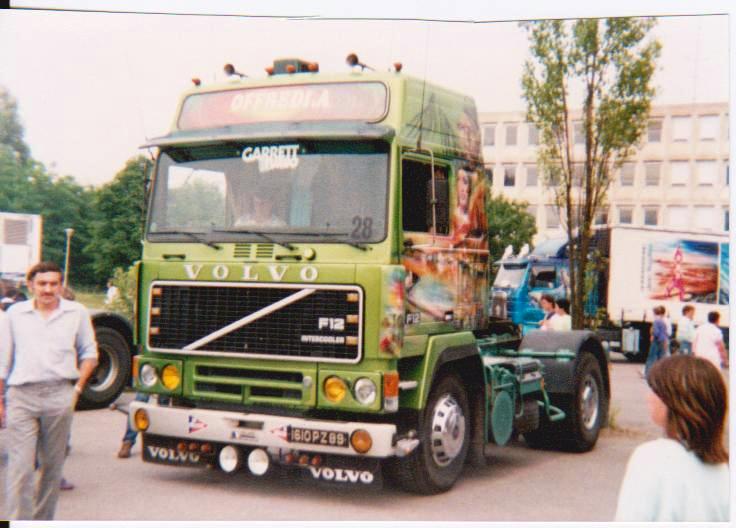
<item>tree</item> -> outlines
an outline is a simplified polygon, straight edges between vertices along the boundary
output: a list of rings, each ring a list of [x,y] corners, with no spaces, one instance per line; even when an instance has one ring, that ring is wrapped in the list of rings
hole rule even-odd
[[[522,80],[523,95],[527,103],[528,119],[538,127],[540,134],[538,161],[545,185],[552,190],[569,239],[571,304],[574,328],[582,328],[584,323],[585,278],[590,269],[589,254],[594,216],[606,205],[606,197],[613,173],[634,151],[647,125],[651,101],[655,93],[652,80],[661,47],[658,42],[647,38],[648,33],[655,23],[654,19],[610,18],[605,20],[589,19],[573,21],[552,20],[531,22],[524,25],[529,35],[531,59],[526,62]],[[574,108],[583,108],[576,132],[572,118]],[[575,135],[583,136],[584,148],[575,148]]]
[[[94,217],[91,228],[91,241],[84,250],[91,260],[94,277],[98,283],[104,283],[113,273],[116,268],[127,269],[134,261],[139,259],[141,254],[141,243],[146,210],[145,195],[146,180],[152,164],[146,157],[139,155],[128,160],[125,166],[112,181],[99,188],[94,199]]]
[[[30,157],[30,151],[23,138],[23,127],[18,116],[17,105],[15,100],[4,87],[0,86],[0,145],[8,146],[21,163],[28,161]]]
[[[514,201],[500,195],[495,196],[491,193],[486,203],[489,229],[489,248],[491,263],[495,262],[501,258],[506,247],[511,244],[517,251],[525,244],[531,244],[533,238],[536,233],[536,223],[534,217],[526,211],[527,203]]]

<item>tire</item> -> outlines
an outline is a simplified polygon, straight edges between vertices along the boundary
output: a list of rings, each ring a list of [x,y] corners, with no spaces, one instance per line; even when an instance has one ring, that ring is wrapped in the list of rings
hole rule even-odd
[[[98,345],[98,364],[79,399],[77,409],[96,409],[108,406],[115,401],[128,383],[131,375],[131,352],[127,341],[118,331],[107,327],[96,327],[95,331]]]
[[[388,465],[387,476],[406,490],[427,495],[439,493],[449,490],[460,476],[469,450],[470,440],[471,420],[467,395],[458,377],[453,374],[444,374],[434,383],[419,425],[419,446],[408,457],[391,459]]]
[[[561,423],[550,423],[545,417],[540,417],[540,428],[523,434],[528,445],[534,448],[551,449],[561,449],[574,452],[583,452],[591,450],[596,444],[605,414],[606,396],[599,364],[592,354],[583,352],[574,375],[574,393],[570,395],[562,395],[554,400],[552,404],[561,408],[567,416]]]

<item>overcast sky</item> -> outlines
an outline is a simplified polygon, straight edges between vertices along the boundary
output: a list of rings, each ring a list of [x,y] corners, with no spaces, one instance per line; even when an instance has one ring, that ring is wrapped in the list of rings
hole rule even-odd
[[[450,19],[454,22],[378,20],[299,20],[284,18],[257,18],[13,10],[0,12],[0,81],[17,100],[26,138],[34,156],[57,174],[74,176],[80,183],[98,185],[110,180],[147,139],[167,133],[180,94],[196,75],[207,84],[221,74],[223,64],[230,62],[249,76],[260,77],[274,58],[296,56],[319,62],[321,71],[346,72],[345,55],[354,51],[366,64],[383,71],[396,61],[403,62],[405,71],[475,96],[479,111],[524,110],[519,84],[522,65],[528,54],[528,39],[516,22],[478,23],[456,21],[520,17],[516,11],[495,12],[436,8],[420,10],[414,2],[407,2],[402,10],[364,9],[361,16],[388,16]],[[659,91],[656,103],[685,103],[729,100],[729,21],[727,15],[662,17],[653,34],[664,44],[656,78]],[[270,14],[349,16],[334,2],[309,2],[324,9],[307,13],[303,3],[281,1],[249,13]],[[191,11],[191,2],[176,3],[184,11]],[[153,9],[163,2],[146,2],[145,9]],[[125,6],[144,8],[135,0]],[[538,16],[543,10],[529,12]],[[69,1],[75,6],[87,4]]]

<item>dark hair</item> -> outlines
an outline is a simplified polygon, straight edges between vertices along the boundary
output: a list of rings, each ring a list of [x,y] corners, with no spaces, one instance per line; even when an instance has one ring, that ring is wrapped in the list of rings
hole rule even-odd
[[[548,293],[546,293],[541,296],[541,300],[545,300],[552,304],[553,307],[556,306],[556,302],[554,297],[550,294]]]
[[[36,264],[29,269],[26,276],[27,282],[31,282],[38,273],[57,272],[61,275],[62,271],[59,265],[54,262],[50,261],[43,261]]]
[[[569,314],[570,302],[565,298],[561,298],[556,301],[556,305],[563,310],[568,314]]]
[[[664,306],[657,306],[653,308],[653,313],[656,315],[663,315],[665,314],[665,310]]]
[[[713,324],[717,324],[720,320],[720,316],[719,312],[715,311],[712,311],[708,313],[708,322]]]
[[[694,311],[695,309],[693,305],[687,304],[683,306],[682,310],[682,314],[685,315],[689,312]]]
[[[702,358],[688,355],[676,355],[657,361],[652,367],[646,379],[654,393],[660,398],[667,408],[667,421],[666,432],[669,437],[681,442],[701,460],[706,463],[714,464],[728,462],[728,453],[723,443],[724,424],[728,403],[727,389],[722,374],[711,362]]]

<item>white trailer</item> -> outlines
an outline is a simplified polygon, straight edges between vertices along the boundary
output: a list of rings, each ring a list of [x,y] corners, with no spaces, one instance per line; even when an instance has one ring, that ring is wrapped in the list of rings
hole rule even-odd
[[[649,332],[653,318],[653,307],[663,305],[674,324],[682,315],[682,309],[687,303],[695,307],[695,324],[706,322],[708,313],[712,311],[720,312],[720,325],[728,332],[729,316],[729,235],[702,232],[669,230],[657,228],[617,227],[608,228],[609,236],[597,247],[609,259],[607,270],[599,281],[598,295],[605,299],[598,299],[599,306],[605,306],[609,317],[618,328],[624,328],[620,350],[630,356],[641,355],[648,349]]]
[[[35,214],[28,214],[4,212],[0,212],[0,278],[12,282],[20,282],[24,280],[25,274],[29,267],[41,260],[42,226],[42,216]]]

